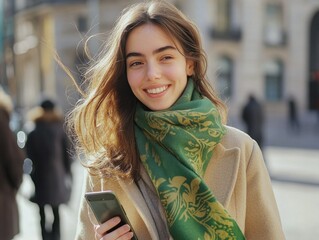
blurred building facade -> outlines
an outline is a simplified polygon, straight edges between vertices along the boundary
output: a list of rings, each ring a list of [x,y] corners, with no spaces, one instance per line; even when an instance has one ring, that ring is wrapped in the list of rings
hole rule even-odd
[[[253,93],[259,99],[265,103],[268,114],[286,115],[286,101],[289,96],[294,96],[298,103],[301,112],[307,112],[312,109],[319,108],[319,86],[319,44],[319,0],[313,0],[187,0],[171,0],[174,4],[194,20],[200,29],[208,59],[208,77],[222,94],[230,109],[230,114],[237,115],[249,94]],[[12,21],[12,35],[9,30],[2,37],[7,43],[2,42],[4,59],[6,59],[6,83],[14,94],[17,105],[23,112],[38,103],[39,97],[43,94],[57,98],[59,103],[65,111],[69,110],[77,98],[73,84],[69,78],[54,60],[53,55],[56,50],[63,63],[75,73],[82,60],[81,55],[81,39],[92,34],[102,32],[106,33],[113,25],[119,14],[125,6],[139,0],[3,0],[4,21]],[[97,49],[100,41],[108,39],[106,35],[97,41],[92,40],[92,50]]]

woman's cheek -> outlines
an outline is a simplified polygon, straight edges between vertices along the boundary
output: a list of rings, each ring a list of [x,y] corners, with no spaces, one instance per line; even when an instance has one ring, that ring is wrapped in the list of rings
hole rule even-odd
[[[187,76],[185,68],[179,67],[181,66],[176,66],[173,64],[168,66],[167,66],[162,70],[162,74],[168,78],[171,79],[179,78],[179,77],[184,75]]]
[[[132,71],[128,71],[127,74],[128,81],[131,86],[136,86],[141,84],[143,77],[143,72],[141,71],[136,70]]]

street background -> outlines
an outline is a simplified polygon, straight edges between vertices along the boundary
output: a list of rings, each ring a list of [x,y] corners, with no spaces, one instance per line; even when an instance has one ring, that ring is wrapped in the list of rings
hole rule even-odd
[[[318,135],[319,131],[318,122],[315,114],[309,114],[301,117],[301,128],[300,132],[293,132],[287,126],[286,118],[268,117],[266,123],[265,129],[266,145],[264,149],[264,155],[272,180],[273,187],[287,240],[314,239],[319,235],[319,210],[318,206],[319,198],[319,143]],[[13,240],[41,240],[40,234],[39,221],[37,206],[27,199],[31,195],[33,188],[30,178],[26,175],[18,197],[19,206],[21,218],[21,234]],[[61,220],[62,240],[73,240],[76,229],[78,209],[80,200],[83,196],[81,191],[84,169],[77,161],[73,166],[74,182],[72,197],[69,205],[62,206],[61,211]],[[230,119],[229,124],[242,129],[241,123],[235,119]]]

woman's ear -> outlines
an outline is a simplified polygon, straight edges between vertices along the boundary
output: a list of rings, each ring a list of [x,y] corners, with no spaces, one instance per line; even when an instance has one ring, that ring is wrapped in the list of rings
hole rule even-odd
[[[194,72],[194,61],[189,59],[187,59],[186,62],[186,70],[187,76],[192,76]]]

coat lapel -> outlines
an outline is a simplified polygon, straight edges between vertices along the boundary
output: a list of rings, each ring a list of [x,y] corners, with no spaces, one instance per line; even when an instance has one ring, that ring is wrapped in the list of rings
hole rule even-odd
[[[213,192],[213,193],[217,199],[223,206],[227,208],[231,198],[235,185],[237,178],[239,166],[239,157],[240,153],[238,148],[226,149],[222,144],[218,144],[215,149],[213,156],[206,170],[204,177],[206,183]]]
[[[120,180],[120,185],[123,190],[126,194],[130,200],[133,206],[135,206],[137,211],[144,222],[149,231],[150,236],[151,234],[152,239],[158,239],[158,237],[155,223],[154,222],[148,207],[142,195],[135,182],[128,183]]]

